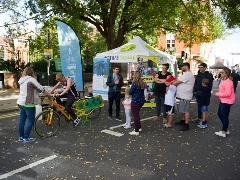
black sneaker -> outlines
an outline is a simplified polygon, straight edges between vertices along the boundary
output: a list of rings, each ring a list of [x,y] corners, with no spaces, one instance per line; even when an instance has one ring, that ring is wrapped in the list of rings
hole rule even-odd
[[[188,124],[184,124],[180,130],[181,131],[188,131],[189,129],[189,125]]]
[[[176,125],[184,125],[185,124],[185,120],[181,120],[178,122],[173,123]]]
[[[116,117],[117,122],[118,121],[122,121],[121,117]]]

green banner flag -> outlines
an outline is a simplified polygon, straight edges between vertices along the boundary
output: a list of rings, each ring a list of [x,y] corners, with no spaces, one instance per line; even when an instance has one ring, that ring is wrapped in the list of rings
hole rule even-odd
[[[55,66],[56,67],[56,71],[62,71],[61,64],[61,59],[59,58],[54,58]]]

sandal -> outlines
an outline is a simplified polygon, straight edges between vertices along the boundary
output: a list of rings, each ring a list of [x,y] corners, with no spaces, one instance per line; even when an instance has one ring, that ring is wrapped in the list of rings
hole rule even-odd
[[[172,128],[172,126],[167,125],[169,124],[164,124],[163,127],[166,128]]]
[[[160,118],[156,117],[152,120],[154,121],[158,121],[159,119]]]
[[[167,124],[167,119],[164,118],[163,120],[163,124]]]

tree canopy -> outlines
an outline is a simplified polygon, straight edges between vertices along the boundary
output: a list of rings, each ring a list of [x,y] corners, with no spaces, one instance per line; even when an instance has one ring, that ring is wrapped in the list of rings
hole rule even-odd
[[[232,27],[239,26],[239,20],[236,15],[239,15],[239,0],[232,0],[228,1],[220,0],[217,1],[213,0],[208,1],[198,0],[193,0],[189,1],[183,0],[80,0],[60,0],[62,1],[54,0],[25,0],[24,4],[25,8],[21,8],[21,11],[17,11],[13,8],[7,8],[15,11],[16,16],[18,16],[16,22],[22,22],[21,17],[26,20],[31,18],[38,22],[43,22],[49,19],[53,16],[64,19],[68,18],[78,22],[85,22],[97,29],[106,42],[108,49],[112,49],[122,45],[127,38],[141,34],[144,40],[150,38],[152,43],[156,43],[158,31],[165,32],[177,32],[177,38],[182,41],[188,46],[192,43],[210,42],[217,38],[220,38],[223,34],[224,28],[222,18],[226,20],[228,27]],[[26,12],[28,16],[24,15]]]
[[[77,20],[84,21],[95,27],[106,41],[108,49],[112,49],[122,45],[127,36],[137,34],[154,35],[160,29],[164,31],[178,32],[186,34],[191,33],[192,36],[197,37],[199,41],[208,42],[220,37],[222,34],[222,28],[218,29],[215,26],[213,19],[215,16],[214,12],[210,10],[210,7],[208,3],[203,3],[199,0],[193,0],[188,2],[173,0],[83,0],[79,1],[73,0],[63,0],[59,1],[55,0],[51,0],[47,1],[43,0],[29,0],[25,5],[25,7],[31,10],[30,15],[37,15],[40,17],[46,17],[52,15],[59,17],[70,17]],[[189,31],[193,24],[198,25],[194,27],[196,31]],[[200,33],[204,27],[208,26],[203,33]],[[218,32],[211,32],[214,30],[218,30]],[[211,17],[206,16],[202,16],[207,14]]]

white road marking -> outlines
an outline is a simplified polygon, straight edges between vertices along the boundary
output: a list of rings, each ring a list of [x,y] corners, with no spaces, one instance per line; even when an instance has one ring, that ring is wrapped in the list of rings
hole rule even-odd
[[[56,155],[52,155],[52,156],[45,158],[31,164],[24,166],[20,168],[7,173],[2,175],[0,175],[0,179],[4,179],[15,174],[31,168],[38,165],[51,160],[57,157]]]
[[[113,135],[119,137],[124,135],[124,134],[113,131],[105,129],[105,130],[100,131],[111,135]]]
[[[1,115],[0,119],[9,118],[10,117],[19,116],[19,112],[15,112],[17,113],[9,113]]]
[[[119,125],[110,127],[109,129],[112,130],[116,128],[122,127],[122,124]],[[143,121],[147,121],[145,120],[153,119],[155,116],[147,118],[140,120]],[[133,122],[130,123],[133,124]]]

